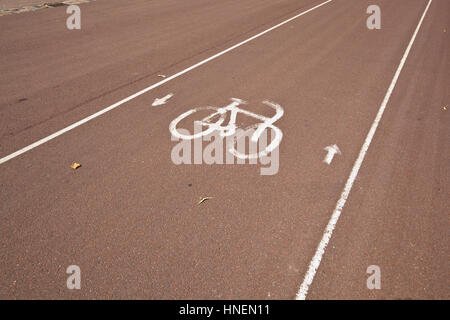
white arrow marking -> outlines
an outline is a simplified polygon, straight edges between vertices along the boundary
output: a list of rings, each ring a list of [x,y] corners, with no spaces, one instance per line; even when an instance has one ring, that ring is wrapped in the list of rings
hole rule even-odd
[[[328,151],[327,155],[323,161],[329,165],[330,165],[333,159],[335,154],[342,154],[340,150],[336,144],[333,144],[335,145],[325,147],[324,150]]]
[[[166,104],[167,102],[174,94],[171,93],[169,94],[164,97],[159,99],[160,98],[156,98],[152,105],[153,106],[157,106]]]

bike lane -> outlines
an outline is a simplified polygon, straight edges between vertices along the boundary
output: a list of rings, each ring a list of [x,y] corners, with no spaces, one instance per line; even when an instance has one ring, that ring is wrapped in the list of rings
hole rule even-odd
[[[7,257],[2,264],[6,272],[2,282],[10,295],[59,297],[226,298],[294,298],[296,293],[378,108],[423,9],[424,0],[403,2],[379,1],[383,8],[383,28],[376,32],[366,29],[368,1],[335,1],[251,42],[196,70],[127,103],[127,108],[120,108],[6,164],[2,170],[2,198],[3,224],[2,254]],[[204,106],[225,107],[232,97],[247,100],[246,110],[269,117],[274,115],[262,102],[268,99],[282,106],[285,115],[274,123],[283,133],[280,149],[278,174],[261,177],[258,165],[174,165],[170,155],[176,142],[171,141],[169,123],[188,109]],[[66,276],[63,269],[70,264],[80,265],[85,289],[72,295],[62,285]],[[324,148],[337,143],[342,153],[328,165],[323,162],[327,152]],[[152,106],[154,99],[174,94],[165,105]],[[71,161],[81,162],[82,167],[76,171],[68,170]],[[199,198],[212,197],[200,204]]]
[[[359,174],[360,178],[348,201],[312,286],[307,299],[430,299],[441,300],[449,298],[450,282],[448,276],[449,247],[448,232],[450,227],[448,218],[450,177],[448,164],[449,152],[449,116],[447,107],[450,94],[450,68],[448,32],[450,25],[450,5],[448,1],[434,0],[429,9],[408,58]],[[379,272],[367,269],[377,267]],[[377,277],[379,286],[373,286]],[[373,285],[369,291],[368,284]]]
[[[161,1],[130,1],[111,0],[86,3],[80,5],[83,14],[81,31],[67,30],[66,21],[68,15],[64,6],[20,14],[3,16],[0,22],[0,54],[2,58],[0,67],[0,158],[55,132],[163,79],[163,76],[174,74],[221,50],[289,17],[296,12],[313,5],[316,0],[279,0],[275,3],[269,0],[224,1],[192,0],[184,4],[175,0]]]

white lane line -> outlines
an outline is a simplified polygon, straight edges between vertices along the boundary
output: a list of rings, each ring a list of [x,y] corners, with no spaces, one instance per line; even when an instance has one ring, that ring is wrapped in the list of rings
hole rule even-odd
[[[395,74],[377,114],[353,167],[340,198],[337,203],[330,220],[325,230],[322,238],[310,263],[308,270],[296,296],[296,300],[305,300],[307,296],[308,290],[313,280],[319,266],[322,258],[342,211],[366,154],[383,114],[387,104],[394,89],[400,74],[423,21],[433,0],[429,0],[428,4],[425,9],[406,50],[402,58]]]
[[[0,165],[20,155],[45,143],[89,121],[100,116],[137,97],[166,83],[186,73],[199,67],[204,64],[217,58],[259,37],[284,25],[285,24],[326,4],[334,0],[328,0],[309,9],[270,28],[235,45],[200,62],[177,73],[130,96],[83,119],[75,123],[27,146],[11,154],[0,159]]]

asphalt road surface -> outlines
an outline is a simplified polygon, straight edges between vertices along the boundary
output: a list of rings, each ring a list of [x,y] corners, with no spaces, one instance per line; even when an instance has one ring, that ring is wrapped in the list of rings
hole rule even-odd
[[[101,0],[81,5],[81,30],[68,30],[66,6],[0,17],[0,299],[116,299],[449,299],[449,210],[450,0],[256,0],[188,1]],[[225,107],[235,97],[249,102],[240,108],[271,118],[275,113],[264,101],[280,105],[285,114],[273,124],[284,134],[278,148],[271,153],[276,175],[261,175],[264,164],[175,164],[171,152],[180,143],[171,139],[170,122],[188,110],[204,106]],[[375,3],[381,10],[381,29],[369,30],[367,8]],[[80,266],[81,290],[67,289],[69,265]],[[190,115],[177,126],[186,128],[201,116],[205,110]],[[239,113],[236,125],[262,121]],[[323,149],[336,144],[340,150],[328,164],[324,161],[331,149]],[[376,275],[381,287],[370,290],[367,285]],[[165,104],[153,106],[155,99],[166,97]],[[378,266],[380,273],[367,273],[369,266]],[[76,171],[70,167],[73,161],[82,165]]]

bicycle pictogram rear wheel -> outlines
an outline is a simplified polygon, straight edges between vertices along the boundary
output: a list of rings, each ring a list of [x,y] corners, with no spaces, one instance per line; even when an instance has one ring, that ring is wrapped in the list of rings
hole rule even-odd
[[[225,120],[226,113],[220,113],[218,108],[209,106],[204,107],[200,107],[193,109],[187,111],[179,116],[170,123],[169,128],[172,135],[177,138],[185,140],[191,140],[203,137],[208,135],[214,132]],[[178,123],[189,116],[205,110],[210,110],[214,111],[214,112],[202,120],[194,120],[194,125],[197,125],[203,129],[199,132],[194,132],[194,134],[186,134],[179,131],[181,130],[177,128]],[[210,121],[216,117],[219,119],[215,122]],[[207,129],[203,130],[206,125]],[[187,132],[189,130],[183,129]]]

